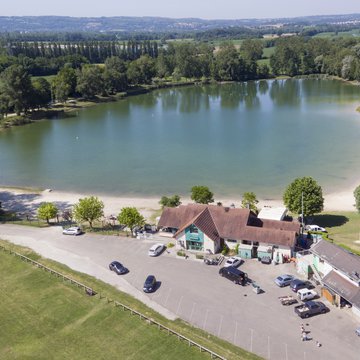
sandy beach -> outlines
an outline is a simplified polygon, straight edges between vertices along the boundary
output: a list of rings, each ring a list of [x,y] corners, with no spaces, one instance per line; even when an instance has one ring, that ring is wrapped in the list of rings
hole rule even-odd
[[[43,191],[37,191],[29,189],[21,189],[4,187],[0,187],[0,200],[4,209],[13,211],[19,213],[28,213],[35,214],[38,207],[42,202],[53,202],[61,211],[69,208],[81,198],[94,195],[104,202],[104,210],[105,216],[117,215],[123,207],[135,207],[142,213],[145,218],[150,219],[156,210],[160,209],[159,201],[161,197],[122,197],[105,195],[73,193],[47,189]],[[355,200],[353,194],[355,186],[346,190],[325,194],[324,211],[355,211],[354,204]],[[269,200],[259,199],[258,207],[268,206],[273,207],[280,206],[284,206],[281,199],[271,199]],[[241,207],[241,198],[215,198],[216,202],[221,201],[225,207],[233,203],[237,207]],[[192,203],[191,199],[185,197],[180,199],[183,204]]]

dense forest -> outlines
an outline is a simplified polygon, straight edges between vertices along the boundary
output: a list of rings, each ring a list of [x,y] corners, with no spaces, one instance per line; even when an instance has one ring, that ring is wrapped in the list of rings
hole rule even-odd
[[[81,41],[17,41],[2,42],[0,60],[0,115],[5,116],[11,112],[26,113],[33,109],[49,106],[53,102],[63,102],[72,97],[93,98],[98,95],[106,96],[121,92],[125,92],[134,87],[183,81],[187,79],[194,81],[244,81],[269,78],[280,75],[294,76],[316,74],[332,75],[348,80],[360,80],[360,40],[356,37],[336,38],[327,38],[300,36],[290,36],[266,41],[262,39],[247,39],[241,42],[240,49],[230,42],[223,41],[216,48],[208,42],[192,41],[167,42],[130,40],[126,41],[85,40]],[[272,46],[272,54],[269,61],[263,61],[264,47]],[[53,75],[50,81],[43,76]]]

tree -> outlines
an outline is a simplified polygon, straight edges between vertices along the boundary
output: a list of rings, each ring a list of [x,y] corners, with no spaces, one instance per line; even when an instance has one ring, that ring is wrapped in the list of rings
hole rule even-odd
[[[75,70],[70,67],[66,66],[60,70],[54,79],[52,83],[52,90],[54,99],[60,102],[65,102],[69,96],[74,95],[77,81],[76,74]]]
[[[181,204],[180,197],[179,195],[173,195],[172,197],[162,196],[161,200],[159,202],[162,206],[163,207],[176,207],[180,205]]]
[[[127,74],[129,80],[133,85],[140,84],[151,84],[152,78],[156,75],[155,62],[152,58],[147,55],[142,55],[140,58],[131,62],[128,67]]]
[[[360,212],[360,184],[359,187],[358,185],[354,191],[355,202],[355,206],[358,212]]]
[[[1,74],[1,87],[0,92],[3,98],[4,97],[9,100],[8,106],[14,109],[18,116],[22,111],[26,112],[29,107],[33,90],[31,79],[29,75],[23,67],[18,65],[13,65],[4,70]]]
[[[43,202],[39,207],[37,213],[39,218],[47,221],[48,225],[49,224],[49,220],[55,218],[58,212],[58,208],[52,203],[48,202]]]
[[[298,214],[303,214],[303,216],[308,216],[317,213],[321,212],[323,209],[324,199],[322,195],[322,189],[312,177],[304,177],[295,179],[287,188],[284,193],[283,198],[284,203],[291,212]]]
[[[77,83],[76,90],[84,97],[89,99],[95,97],[95,95],[102,94],[104,91],[104,86],[103,88],[104,83],[102,74],[102,70],[99,66],[95,65],[85,65],[78,71],[77,76]]]
[[[196,203],[205,204],[211,203],[214,202],[213,195],[213,194],[209,189],[208,187],[204,186],[193,186],[191,190],[191,199],[195,201]]]
[[[144,218],[138,211],[135,207],[124,207],[119,214],[117,218],[118,218],[119,223],[124,225],[128,227],[130,229],[131,233],[132,235],[134,227],[138,226],[142,226],[146,223]]]
[[[253,211],[253,212],[258,213],[258,209],[256,205],[257,205],[259,201],[258,201],[254,192],[245,192],[242,197],[242,208],[248,208]]]
[[[79,222],[85,221],[89,222],[90,228],[93,228],[93,222],[100,219],[104,215],[103,210],[104,206],[103,202],[96,197],[92,196],[91,197],[80,199],[78,203],[74,205],[73,211],[73,215],[76,221]]]
[[[31,101],[32,107],[38,107],[36,108],[44,107],[48,106],[51,100],[51,88],[50,84],[46,79],[42,78],[38,78],[33,81],[33,95]]]
[[[127,79],[125,62],[116,56],[111,57],[106,59],[105,64],[105,70],[103,75],[104,81],[104,85],[105,89],[108,94],[112,94],[121,91],[126,91],[128,83]]]

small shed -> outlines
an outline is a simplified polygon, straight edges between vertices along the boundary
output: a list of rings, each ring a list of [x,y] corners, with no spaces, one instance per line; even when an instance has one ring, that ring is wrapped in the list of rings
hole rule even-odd
[[[287,213],[287,208],[285,207],[274,207],[264,206],[260,211],[258,215],[258,218],[263,219],[274,220],[283,221]]]

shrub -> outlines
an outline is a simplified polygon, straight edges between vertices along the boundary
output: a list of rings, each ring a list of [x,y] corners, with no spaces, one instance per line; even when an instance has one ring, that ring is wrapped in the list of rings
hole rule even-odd
[[[176,245],[174,243],[170,242],[167,244],[167,248],[172,248]]]
[[[185,257],[185,255],[186,255],[184,251],[180,250],[177,252],[177,256]]]
[[[202,259],[204,259],[204,255],[200,254],[196,254],[196,259],[204,260]]]
[[[221,252],[223,256],[224,255],[228,255],[227,254],[229,251],[229,249],[225,243]]]

